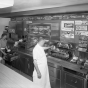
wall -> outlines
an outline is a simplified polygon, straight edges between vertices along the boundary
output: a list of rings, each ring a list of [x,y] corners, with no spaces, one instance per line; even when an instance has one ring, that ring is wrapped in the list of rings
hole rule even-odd
[[[0,18],[0,36],[1,38],[1,34],[2,34],[5,27],[6,26],[10,25],[9,24],[10,18]]]

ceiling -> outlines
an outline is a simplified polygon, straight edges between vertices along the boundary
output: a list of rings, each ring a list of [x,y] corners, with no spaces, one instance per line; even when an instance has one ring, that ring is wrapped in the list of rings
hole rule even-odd
[[[59,7],[71,5],[81,4],[86,3],[88,3],[88,0],[14,0],[14,4],[12,8],[12,12],[15,12],[28,10],[43,9],[46,8]]]
[[[70,6],[74,6],[75,9],[75,6],[74,5],[78,6],[79,4],[79,6],[83,4],[86,5],[84,9],[85,10],[86,9],[87,11],[88,5],[88,0],[14,0],[14,2],[13,6],[10,6],[6,8],[1,8],[0,10],[0,14],[4,14],[9,13],[7,14],[11,13],[10,14],[21,12],[21,14],[23,10],[24,12],[27,11],[31,11],[29,12],[33,11],[31,12],[35,11],[37,14],[36,10],[40,10],[40,14],[44,9],[48,8],[49,9],[49,7],[51,11],[51,7],[53,9],[54,8],[58,8],[57,10],[59,9],[60,11],[59,7],[60,8],[63,8],[61,9],[62,11],[64,6],[65,7],[68,8],[66,7]],[[81,7],[76,8],[78,9],[78,11],[82,9],[83,11],[82,7],[80,8]],[[3,0],[6,1],[10,1],[7,3],[11,3],[9,2],[12,0]],[[65,11],[65,9],[64,7],[64,11]],[[5,3],[6,3],[8,2],[4,2]],[[47,11],[49,12],[49,10]]]

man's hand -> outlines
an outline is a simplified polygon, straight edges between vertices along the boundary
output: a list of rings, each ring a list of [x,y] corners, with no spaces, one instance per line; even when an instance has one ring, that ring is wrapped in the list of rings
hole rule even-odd
[[[23,39],[20,39],[19,42],[23,42]]]
[[[20,42],[16,41],[14,45],[14,46],[18,46],[18,43]]]
[[[41,76],[41,73],[38,67],[38,65],[36,60],[34,60],[34,64],[37,74],[37,76],[40,80]]]
[[[38,71],[37,75],[40,80],[41,77],[41,73],[39,72]]]

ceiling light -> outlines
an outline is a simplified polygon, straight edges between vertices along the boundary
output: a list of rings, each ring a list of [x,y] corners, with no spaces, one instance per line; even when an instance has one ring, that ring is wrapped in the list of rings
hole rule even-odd
[[[0,8],[4,8],[13,6],[14,2],[14,0],[0,0]]]

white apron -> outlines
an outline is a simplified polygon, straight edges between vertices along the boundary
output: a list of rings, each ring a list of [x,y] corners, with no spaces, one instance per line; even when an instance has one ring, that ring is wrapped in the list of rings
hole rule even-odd
[[[49,75],[48,69],[47,60],[44,50],[41,46],[37,44],[33,50],[33,59],[36,59],[38,66],[39,69],[41,73],[41,77],[40,80],[37,76],[37,73],[35,69],[34,68],[33,77],[33,82],[39,85],[43,88],[51,88],[50,84]]]

